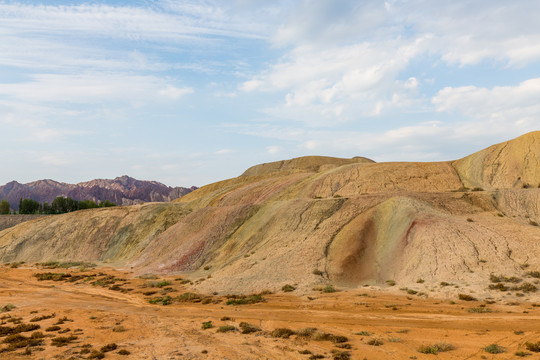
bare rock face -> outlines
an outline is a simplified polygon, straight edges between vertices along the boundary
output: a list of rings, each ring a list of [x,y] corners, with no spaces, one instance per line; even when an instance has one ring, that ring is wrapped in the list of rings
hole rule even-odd
[[[491,273],[524,277],[524,263],[532,271],[540,271],[540,174],[538,162],[540,149],[540,132],[534,132],[453,162],[415,163],[375,163],[366,159],[340,159],[320,157],[300,158],[253,167],[239,177],[204,186],[168,204],[149,204],[109,209],[93,209],[26,222],[0,233],[0,261],[80,260],[109,262],[116,265],[133,267],[137,272],[171,273],[180,272],[195,279],[206,278],[196,284],[199,291],[244,292],[278,289],[286,283],[295,283],[301,289],[329,283],[341,286],[358,286],[364,284],[383,284],[390,279],[404,286],[416,286],[418,278],[433,288],[442,282],[455,284],[446,291],[458,291],[455,286],[475,287],[478,294],[488,291],[486,284]],[[131,182],[126,179],[117,183],[112,191],[131,187]]]
[[[12,208],[18,210],[19,198],[30,198],[39,202],[52,202],[57,196],[66,196],[76,200],[92,200],[96,202],[108,200],[120,205],[130,205],[145,202],[167,202],[178,198],[196,189],[196,187],[187,188],[181,187],[172,188],[156,181],[143,181],[132,178],[128,176],[122,176],[112,180],[106,179],[98,179],[87,182],[72,184],[62,183],[51,180],[41,180],[25,184],[21,184],[15,181],[9,183],[0,187],[0,199],[5,199],[9,201]]]

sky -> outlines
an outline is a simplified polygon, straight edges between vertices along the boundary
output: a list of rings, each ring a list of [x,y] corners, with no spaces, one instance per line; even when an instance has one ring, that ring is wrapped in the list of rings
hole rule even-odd
[[[540,2],[536,0],[500,1],[496,0],[460,1],[397,0],[379,1],[350,0],[262,0],[0,1],[0,184],[15,180],[23,183],[46,178],[70,183],[128,175],[139,179],[160,181],[170,186],[198,186],[240,175],[248,166],[306,155],[346,157],[363,156],[379,161],[442,161],[458,159],[483,148],[540,128]]]

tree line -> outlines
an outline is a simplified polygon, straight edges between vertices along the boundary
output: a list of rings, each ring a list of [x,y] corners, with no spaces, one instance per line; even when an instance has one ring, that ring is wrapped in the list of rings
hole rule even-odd
[[[79,201],[66,197],[61,197],[61,196],[54,199],[50,205],[48,202],[40,203],[32,199],[22,198],[19,201],[19,214],[61,214],[79,210],[95,208],[116,206],[116,204],[109,201],[110,200],[101,201],[97,203],[92,200],[83,200]],[[6,215],[11,213],[10,205],[8,201],[4,199],[0,203],[0,215]]]

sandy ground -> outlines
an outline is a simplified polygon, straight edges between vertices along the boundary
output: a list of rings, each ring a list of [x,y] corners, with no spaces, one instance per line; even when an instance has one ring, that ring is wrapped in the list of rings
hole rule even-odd
[[[226,305],[224,294],[213,295],[208,304],[194,303],[149,304],[148,299],[159,297],[164,288],[169,288],[167,295],[173,298],[191,290],[179,278],[139,279],[130,274],[109,269],[54,269],[50,270],[31,267],[8,268],[0,267],[0,307],[10,303],[16,308],[0,313],[2,327],[18,324],[38,324],[44,336],[42,345],[30,348],[24,356],[25,348],[0,353],[0,359],[88,359],[93,351],[112,343],[118,345],[115,350],[104,353],[106,359],[307,359],[317,354],[329,359],[347,359],[339,353],[346,352],[353,359],[517,359],[515,352],[522,351],[529,353],[528,359],[540,359],[540,354],[525,350],[525,342],[540,342],[540,304],[501,301],[491,304],[476,301],[444,300],[402,295],[380,290],[362,288],[331,293],[317,291],[299,296],[295,292],[264,295],[266,302],[244,305]],[[293,335],[289,339],[272,337],[270,333],[277,328],[298,329],[316,327],[319,331],[347,337],[351,349],[338,348],[333,341],[318,341]],[[45,280],[40,281],[32,274],[49,272],[79,275],[103,275],[74,282]],[[419,353],[419,346],[446,342],[456,349],[436,355]],[[219,326],[230,325],[238,328],[241,322],[247,322],[263,330],[249,334],[234,331],[225,333],[218,332]],[[116,290],[110,289],[111,285],[91,284],[91,280],[104,279],[107,274],[115,277]],[[76,335],[68,344],[58,347],[51,344],[55,337]],[[490,354],[482,348],[495,343],[505,348],[502,354]],[[65,317],[56,331],[45,331]],[[490,309],[484,313],[469,312],[469,308]],[[50,318],[32,322],[32,318],[55,314]],[[160,288],[154,285],[165,279],[171,283]],[[213,328],[202,329],[202,323],[212,321]],[[383,343],[377,346],[367,344],[376,338]],[[130,355],[120,355],[119,350],[128,350]],[[0,342],[5,342],[7,337],[0,335]],[[7,348],[8,344],[0,344],[0,350]],[[151,295],[142,294],[150,291],[157,291]],[[20,335],[31,336],[32,331]],[[312,354],[302,354],[306,349]]]

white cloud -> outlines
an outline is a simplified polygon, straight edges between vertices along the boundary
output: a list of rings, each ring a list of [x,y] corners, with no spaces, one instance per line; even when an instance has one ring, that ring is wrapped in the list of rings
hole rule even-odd
[[[266,147],[266,152],[271,155],[274,155],[279,153],[282,149],[280,146],[270,146]]]
[[[432,99],[437,111],[460,113],[477,121],[469,123],[465,126],[468,132],[482,133],[494,131],[503,133],[509,130],[518,129],[524,132],[538,128],[538,121],[540,114],[540,78],[533,78],[514,86],[496,86],[490,89],[473,86],[453,87],[447,87],[439,91]],[[492,125],[486,127],[486,121]]]
[[[230,149],[220,149],[222,150],[215,151],[214,154],[219,155],[229,154],[235,152],[234,150]]]
[[[183,96],[188,94],[192,94],[194,91],[193,89],[189,87],[179,88],[171,85],[167,85],[165,89],[159,91],[159,94],[165,97],[170,99],[177,100],[181,98]]]
[[[0,84],[0,96],[15,100],[36,103],[91,103],[103,101],[115,101],[146,102],[156,99],[156,94],[163,98],[167,98],[175,100],[186,94],[191,94],[194,90],[188,87],[181,88],[168,84],[167,81],[153,76],[141,76],[118,73],[90,73],[75,75],[51,74],[40,74],[30,76],[30,81],[17,83],[8,83]]]

